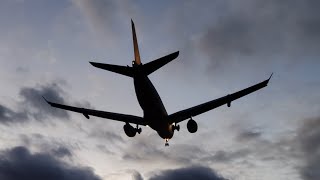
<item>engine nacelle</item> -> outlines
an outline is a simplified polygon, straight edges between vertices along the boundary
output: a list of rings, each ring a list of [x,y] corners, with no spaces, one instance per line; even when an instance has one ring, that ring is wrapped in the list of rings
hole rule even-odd
[[[197,131],[198,127],[197,123],[195,123],[197,122],[192,119],[190,119],[187,124],[187,128],[190,133],[195,133]]]
[[[125,134],[129,137],[134,137],[135,136],[137,131],[136,130],[135,128],[128,123],[126,124],[125,124],[123,128],[125,132]]]

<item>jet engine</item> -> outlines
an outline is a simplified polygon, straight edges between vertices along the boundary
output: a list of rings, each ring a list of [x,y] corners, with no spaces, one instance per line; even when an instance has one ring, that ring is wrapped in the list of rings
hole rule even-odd
[[[137,130],[132,126],[128,123],[126,123],[123,128],[125,132],[125,134],[129,137],[134,137],[136,134]]]
[[[197,131],[198,127],[197,123],[195,123],[197,122],[192,119],[190,119],[187,124],[187,128],[190,133],[195,133]]]

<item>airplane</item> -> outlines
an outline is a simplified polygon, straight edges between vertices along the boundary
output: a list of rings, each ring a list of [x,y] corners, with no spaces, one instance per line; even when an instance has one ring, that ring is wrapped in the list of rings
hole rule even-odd
[[[88,120],[92,116],[113,120],[120,121],[125,123],[123,127],[125,134],[129,137],[134,137],[136,133],[140,134],[142,130],[139,126],[148,126],[157,132],[159,136],[165,140],[165,146],[169,146],[168,142],[173,136],[175,131],[179,131],[181,127],[177,124],[188,119],[187,128],[190,133],[195,133],[199,127],[193,117],[216,108],[225,104],[229,107],[231,106],[231,102],[235,100],[258,90],[267,86],[273,74],[271,74],[269,78],[252,86],[239,91],[199,105],[183,110],[176,112],[172,114],[168,114],[157,91],[148,77],[152,73],[178,57],[179,51],[170,54],[145,64],[141,62],[137,38],[134,23],[131,18],[131,24],[133,40],[134,55],[134,59],[132,62],[132,67],[92,62],[89,63],[95,67],[96,67],[133,78],[134,86],[138,102],[143,111],[143,117],[140,117],[132,115],[88,109],[60,104],[49,101],[43,97],[46,102],[53,107],[75,112],[83,114]],[[135,123],[136,127],[130,125]]]

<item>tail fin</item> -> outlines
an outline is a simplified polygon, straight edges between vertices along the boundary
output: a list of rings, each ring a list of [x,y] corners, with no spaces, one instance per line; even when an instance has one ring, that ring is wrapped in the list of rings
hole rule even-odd
[[[133,22],[131,18],[132,32],[133,38],[134,54],[134,59],[135,57],[134,61],[136,65],[140,65],[141,63],[140,55],[139,50],[137,39],[135,28],[134,22]]]
[[[179,51],[176,52],[158,59],[143,65],[143,71],[148,75],[160,68],[169,62],[178,57],[179,53]],[[142,65],[140,57],[139,49],[137,39],[135,28],[135,26],[133,21],[131,18],[132,32],[133,37],[134,55],[134,61],[133,65]]]
[[[179,51],[173,53],[160,58],[146,64],[142,65],[140,57],[139,49],[136,35],[135,26],[131,18],[132,32],[133,36],[134,56],[133,66],[139,66],[140,71],[138,72],[142,72],[146,74],[144,75],[148,75],[160,68],[171,61],[178,57],[179,53]],[[114,65],[110,64],[106,64],[94,62],[90,62],[93,66],[106,70],[120,74],[131,77],[134,77],[135,71],[133,67],[125,66]]]

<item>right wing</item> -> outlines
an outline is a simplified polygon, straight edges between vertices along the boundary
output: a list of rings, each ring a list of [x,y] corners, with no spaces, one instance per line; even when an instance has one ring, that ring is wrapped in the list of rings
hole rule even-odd
[[[227,104],[229,108],[231,106],[231,102],[237,99],[249,94],[262,88],[267,86],[268,83],[272,75],[271,73],[271,75],[268,79],[257,84],[247,88],[239,91],[211,101],[186,109],[175,113],[168,116],[168,119],[173,123],[178,123],[182,121],[203,113],[223,105]]]
[[[82,108],[70,106],[65,105],[51,102],[47,100],[43,97],[46,102],[53,107],[70,111],[76,112],[78,113],[82,113],[85,117],[89,119],[89,115],[103,118],[130,123],[141,125],[147,125],[147,124],[144,119],[144,118],[136,116],[124,114],[114,113],[110,112],[102,111],[95,110]]]

